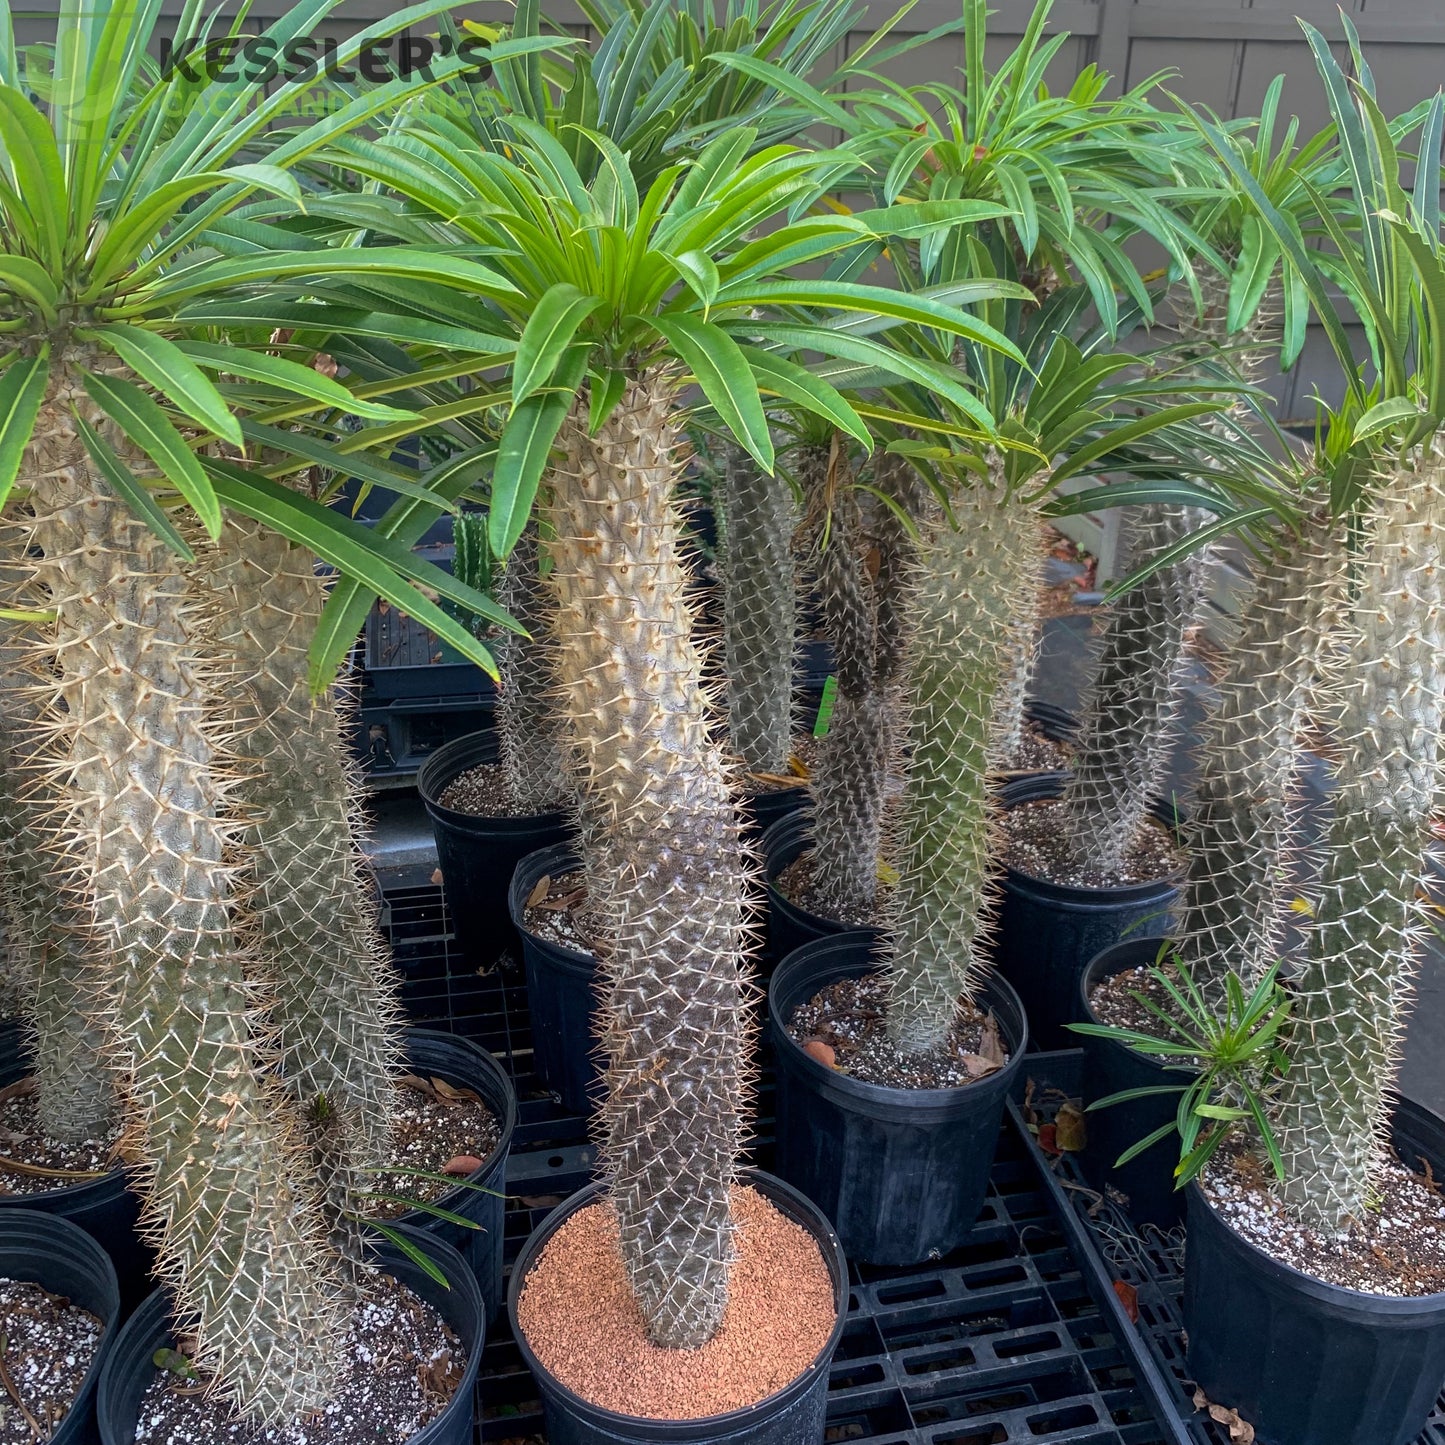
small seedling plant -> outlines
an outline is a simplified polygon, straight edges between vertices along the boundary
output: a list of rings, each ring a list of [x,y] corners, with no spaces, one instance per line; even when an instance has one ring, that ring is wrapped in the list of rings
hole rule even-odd
[[[1265,1109],[1271,1083],[1282,1076],[1288,1063],[1278,1037],[1291,1012],[1291,1001],[1279,978],[1279,963],[1274,964],[1248,995],[1238,976],[1231,972],[1226,979],[1226,1008],[1222,1017],[1212,1014],[1185,964],[1176,957],[1166,963],[1164,947],[1147,973],[1173,1006],[1172,1010],[1136,989],[1129,995],[1161,1024],[1159,1034],[1121,1025],[1086,1023],[1068,1025],[1073,1032],[1114,1041],[1162,1061],[1188,1078],[1177,1084],[1163,1084],[1118,1091],[1088,1105],[1090,1112],[1141,1098],[1179,1094],[1175,1118],[1146,1135],[1121,1154],[1114,1167],[1121,1167],[1172,1135],[1178,1135],[1181,1155],[1174,1171],[1176,1190],[1195,1180],[1238,1124],[1252,1120],[1277,1178],[1284,1178],[1283,1162]]]

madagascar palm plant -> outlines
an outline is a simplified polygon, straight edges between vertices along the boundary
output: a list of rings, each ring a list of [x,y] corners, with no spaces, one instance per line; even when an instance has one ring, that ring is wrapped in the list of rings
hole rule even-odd
[[[188,566],[222,534],[226,511],[259,520],[383,591],[482,662],[487,656],[416,584],[487,610],[492,604],[272,479],[202,455],[245,444],[238,403],[212,377],[260,382],[296,413],[358,406],[345,389],[309,367],[233,336],[227,347],[176,319],[188,307],[297,288],[323,264],[326,274],[494,284],[492,273],[462,258],[299,249],[219,259],[201,240],[258,190],[302,202],[291,170],[329,136],[381,113],[410,88],[398,81],[346,102],[324,126],[251,149],[308,86],[300,79],[271,88],[245,78],[192,81],[181,67],[162,74],[146,54],[161,9],[156,0],[128,0],[104,12],[63,5],[54,49],[18,54],[8,9],[0,17],[0,484],[10,515],[16,611],[29,611],[44,738],[20,744],[30,777],[24,841],[51,864],[25,880],[26,908],[9,923],[37,941],[28,985],[42,1094],[82,1093],[93,1117],[65,1122],[63,1104],[46,1105],[46,1118],[79,1133],[103,1124],[104,1091],[73,1088],[97,1074],[97,1052],[124,1083],[150,1228],[179,1308],[197,1318],[197,1365],[253,1416],[273,1422],[324,1402],[338,1363],[345,1303],[298,1154],[293,1112],[274,1097],[256,986],[233,922],[227,789],[232,769],[210,726],[212,636]],[[268,27],[276,46],[306,33],[331,5],[317,0]],[[418,6],[344,43],[344,57],[428,12]],[[210,24],[193,5],[181,16],[180,40],[207,38]],[[361,411],[395,422],[397,411],[362,401]]]
[[[1334,1231],[1368,1207],[1411,990],[1411,959],[1424,928],[1418,897],[1433,799],[1440,782],[1445,680],[1440,674],[1439,536],[1445,523],[1441,427],[1445,414],[1445,268],[1440,225],[1440,152],[1445,103],[1438,95],[1420,115],[1414,194],[1402,189],[1396,140],[1374,94],[1372,74],[1346,19],[1355,77],[1349,82],[1320,32],[1304,26],[1330,105],[1349,188],[1344,197],[1316,194],[1308,228],[1275,206],[1215,126],[1204,126],[1218,153],[1305,289],[1333,349],[1346,388],[1342,404],[1324,411],[1313,457],[1320,502],[1356,534],[1344,646],[1327,651],[1325,724],[1340,749],[1323,871],[1293,991],[1295,1002],[1286,1048],[1290,1061],[1272,1119],[1283,1163],[1282,1196],[1294,1216]],[[1357,361],[1329,287],[1334,282],[1369,338],[1369,361]],[[1321,588],[1301,624],[1311,638],[1326,624],[1335,590]],[[1306,246],[1309,227],[1326,233],[1328,250]]]
[[[775,146],[756,153],[751,130],[732,131],[641,189],[615,146],[597,131],[589,136],[606,160],[590,188],[557,139],[530,121],[512,121],[525,145],[499,156],[441,115],[418,112],[415,127],[378,147],[338,146],[337,156],[435,214],[440,236],[481,248],[517,289],[496,303],[513,339],[509,413],[499,442],[490,516],[493,550],[505,556],[521,532],[538,493],[548,525],[564,694],[591,876],[609,879],[601,953],[609,1094],[599,1123],[610,1196],[619,1218],[624,1259],[651,1338],[665,1347],[694,1347],[714,1334],[725,1306],[733,1236],[728,1197],[743,1127],[747,864],[729,771],[713,735],[685,583],[674,498],[684,417],[679,390],[690,376],[728,430],[767,469],[775,463],[763,392],[816,411],[863,442],[870,435],[852,406],[785,354],[798,348],[885,364],[951,394],[962,388],[944,369],[894,355],[878,341],[795,315],[803,307],[907,321],[1012,347],[983,323],[950,305],[855,284],[793,280],[791,268],[881,233],[948,224],[971,214],[970,202],[847,217],[804,214],[855,158]]]
[[[972,999],[984,977],[998,857],[997,801],[988,781],[1000,731],[1012,722],[1004,701],[1017,669],[1021,640],[1037,630],[1044,508],[1054,488],[1073,478],[1116,467],[1177,464],[1196,454],[1205,435],[1199,421],[1225,404],[1219,397],[1178,394],[1137,366],[1137,356],[1110,348],[1107,334],[1080,321],[1089,300],[1086,287],[1057,289],[1035,315],[1027,315],[1010,299],[990,303],[984,314],[1018,340],[1026,363],[965,344],[967,369],[997,426],[981,436],[973,417],[943,412],[938,437],[894,444],[929,470],[934,501],[920,516],[918,559],[909,576],[905,685],[908,702],[908,766],[898,820],[897,873],[888,926],[889,1033],[902,1053],[927,1054],[946,1041],[961,997]]]

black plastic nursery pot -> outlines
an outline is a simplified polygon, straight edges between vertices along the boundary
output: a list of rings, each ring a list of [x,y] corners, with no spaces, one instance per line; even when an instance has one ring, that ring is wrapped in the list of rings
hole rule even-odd
[[[99,1318],[105,1328],[94,1361],[63,1420],[45,1437],[49,1445],[96,1445],[99,1440],[95,1414],[95,1394],[106,1359],[114,1347],[121,1315],[121,1300],[115,1269],[106,1251],[90,1235],[60,1215],[11,1208],[0,1215],[0,1277],[35,1284],[51,1294],[62,1296]]]
[[[0,1223],[12,1210],[35,1211],[69,1220],[98,1242],[109,1256],[115,1268],[123,1310],[127,1313],[153,1290],[152,1270],[156,1255],[138,1234],[140,1198],[128,1188],[126,1172],[118,1167],[99,1178],[60,1184],[56,1187],[28,1194],[0,1194]],[[17,1082],[31,1072],[29,1063],[20,1048],[17,1030],[14,1051],[0,1057],[0,1089]]]
[[[508,1310],[514,1338],[542,1396],[548,1445],[823,1445],[830,1363],[844,1331],[849,1308],[848,1266],[838,1238],[816,1206],[790,1185],[759,1170],[745,1169],[739,1175],[787,1218],[803,1227],[816,1241],[833,1279],[838,1315],[828,1341],[810,1367],[789,1385],[747,1409],[691,1420],[655,1420],[623,1415],[594,1406],[553,1377],[532,1352],[518,1322],[518,1305],[526,1279],[547,1244],[569,1217],[601,1198],[603,1186],[596,1182],[573,1195],[547,1216],[526,1241],[513,1267],[508,1294]]]
[[[445,1240],[466,1259],[477,1279],[489,1322],[495,1318],[503,1301],[503,1260],[506,1169],[518,1113],[516,1095],[511,1080],[492,1055],[471,1040],[439,1031],[407,1029],[406,1040],[408,1064],[414,1073],[426,1079],[439,1078],[450,1085],[475,1091],[499,1124],[499,1141],[462,1185],[435,1200],[436,1205],[480,1225],[475,1231],[419,1210],[402,1215],[402,1222]]]
[[[1066,1031],[1065,1024],[1084,1021],[1079,985],[1084,969],[1100,952],[1129,936],[1168,933],[1170,912],[1180,893],[1176,882],[1169,879],[1110,888],[1058,885],[1009,868],[1005,871],[996,948],[996,967],[1017,991],[1027,1013],[1034,1045],[1042,1050],[1076,1047],[1078,1038]],[[1044,772],[1015,779],[999,790],[1005,808],[1061,796],[1066,774]],[[1161,820],[1172,824],[1173,818],[1156,810]]]
[[[807,943],[857,930],[875,938],[878,931],[871,929],[851,930],[843,923],[805,909],[788,899],[776,884],[777,877],[811,846],[811,813],[805,809],[785,816],[768,828],[762,838],[768,899],[768,951],[772,960],[781,960]]]
[[[801,782],[798,786],[756,792],[748,795],[744,804],[745,811],[750,816],[752,831],[759,837],[765,835],[770,828],[781,820],[796,814],[807,805],[809,796],[807,784]]]
[[[1080,1160],[1091,1185],[1098,1190],[1112,1189],[1125,1196],[1127,1212],[1136,1224],[1172,1229],[1184,1222],[1185,1192],[1175,1188],[1173,1170],[1178,1158],[1178,1138],[1171,1134],[1119,1169],[1114,1162],[1137,1142],[1176,1118],[1178,1095],[1159,1095],[1127,1101],[1087,1114],[1087,1143]],[[1072,1035],[1083,1048],[1084,1104],[1126,1090],[1190,1084],[1193,1074],[1144,1055],[1114,1039]],[[1165,939],[1152,937],[1126,940],[1101,952],[1086,968],[1080,982],[1080,1009],[1088,1022],[1100,1023],[1089,1002],[1093,991],[1100,983],[1122,971],[1155,964]]]
[[[559,944],[529,931],[523,922],[527,900],[543,876],[556,877],[579,869],[582,862],[569,844],[559,844],[533,852],[518,863],[510,885],[508,901],[511,919],[521,938],[529,1008],[533,1029],[533,1059],[536,1072],[569,1110],[586,1115],[601,1092],[601,1074],[593,1022],[596,1005],[596,960],[592,955]]]
[[[776,1061],[776,1167],[779,1174],[813,1200],[833,1222],[849,1259],[887,1266],[915,1265],[947,1254],[965,1242],[983,1206],[1006,1101],[1022,1063],[1029,1036],[1024,1012],[1013,989],[1003,979],[991,978],[978,1002],[996,1016],[1009,1060],[1004,1069],[963,1087],[937,1090],[901,1089],[862,1082],[832,1069],[804,1053],[786,1032],[794,1009],[832,982],[869,973],[876,968],[875,938],[867,932],[853,932],[807,944],[780,963],[769,987],[769,1030]]]
[[[1256,1428],[1258,1445],[1410,1445],[1422,1431],[1445,1377],[1445,1293],[1409,1298],[1379,1296],[1324,1283],[1272,1259],[1225,1224],[1195,1184],[1188,1187],[1188,1230],[1183,1305],[1190,1371],[1210,1399],[1229,1404]],[[1393,1143],[1403,1162],[1417,1169],[1425,1159],[1438,1174],[1445,1171],[1445,1120],[1412,1101],[1400,1099],[1392,1121]]]
[[[417,788],[432,822],[444,889],[456,936],[468,964],[475,968],[486,967],[518,942],[507,912],[508,887],[517,863],[534,850],[565,841],[569,826],[562,812],[526,817],[482,817],[443,807],[437,799],[453,780],[473,767],[498,761],[498,744],[495,730],[484,730],[449,742],[425,761],[417,775]]]
[[[484,1305],[475,1279],[462,1257],[437,1236],[400,1225],[415,1247],[424,1252],[449,1282],[445,1289],[394,1245],[384,1240],[378,1244],[376,1262],[380,1269],[413,1291],[421,1300],[435,1308],[458,1337],[467,1353],[463,1377],[445,1411],[409,1438],[407,1445],[474,1445],[475,1384],[485,1342],[486,1324]],[[155,1373],[154,1354],[162,1348],[175,1348],[175,1331],[170,1316],[170,1299],[159,1289],[147,1299],[122,1329],[101,1373],[96,1407],[101,1445],[134,1445],[140,1403]],[[369,1438],[362,1423],[358,1422],[357,1441]]]

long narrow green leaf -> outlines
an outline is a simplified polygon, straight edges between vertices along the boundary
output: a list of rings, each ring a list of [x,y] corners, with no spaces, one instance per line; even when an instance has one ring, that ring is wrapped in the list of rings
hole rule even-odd
[[[172,405],[235,446],[243,445],[240,425],[213,383],[176,344],[153,332],[125,324],[111,324],[91,336],[110,349],[137,375],[170,401]]]
[[[49,375],[48,346],[38,356],[12,362],[0,376],[0,507],[4,506],[16,480],[26,447],[31,439],[37,417],[45,395]]]
[[[758,383],[738,343],[719,327],[683,312],[667,312],[647,319],[648,324],[670,344],[692,373],[710,403],[737,440],[769,473],[774,465],[774,450],[767,419],[758,390]]]
[[[159,538],[186,562],[194,562],[194,553],[143,484],[133,474],[101,434],[77,413],[74,419],[89,453],[106,479],[134,514],[146,523]]]
[[[213,539],[219,535],[222,522],[221,508],[205,469],[158,404],[139,387],[122,379],[93,373],[83,376],[83,385],[94,401],[159,468],[192,507]]]
[[[512,370],[512,395],[514,404],[520,404],[549,381],[560,359],[571,345],[582,322],[603,304],[600,298],[585,294],[569,282],[557,282],[540,297],[522,332]]]

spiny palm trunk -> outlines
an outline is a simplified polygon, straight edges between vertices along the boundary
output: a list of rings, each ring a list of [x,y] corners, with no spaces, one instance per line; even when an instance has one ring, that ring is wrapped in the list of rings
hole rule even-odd
[[[380,933],[371,896],[364,885],[356,828],[361,810],[359,782],[346,754],[337,694],[313,698],[308,681],[308,649],[327,593],[310,554],[250,519],[229,518],[216,545],[200,554],[212,635],[230,673],[224,680],[225,716],[239,777],[231,795],[239,806],[244,863],[242,927],[266,974],[283,1078],[303,1107],[320,1095],[346,1123],[353,1165],[373,1168],[387,1162],[394,1111],[392,1081],[403,1063],[399,981]]]
[[[1189,630],[1203,599],[1203,561],[1197,554],[1160,570],[1119,597],[1107,617],[1098,668],[1086,707],[1072,775],[1064,793],[1065,823],[1075,857],[1106,876],[1117,873],[1145,821],[1152,798],[1163,781],[1181,709],[1181,685]],[[1125,515],[1131,564],[1141,564],[1183,539],[1193,526],[1192,510],[1170,504],[1145,504]]]
[[[161,1270],[181,1314],[197,1318],[197,1365],[258,1421],[279,1422],[324,1404],[335,1378],[345,1313],[339,1276],[322,1243],[320,1220],[299,1178],[291,1111],[267,1082],[270,1059],[257,1044],[265,1020],[229,919],[231,880],[216,751],[204,722],[208,696],[196,663],[197,629],[186,582],[168,551],[92,473],[69,411],[72,403],[98,427],[105,424],[81,389],[78,365],[54,382],[27,459],[35,512],[33,538],[43,552],[37,571],[57,612],[58,692],[65,706],[56,775],[66,809],[56,839],[60,863],[75,869],[89,902],[96,983],[132,1115],[148,1227],[159,1248]]]
[[[1338,626],[1347,555],[1341,525],[1322,515],[1308,519],[1301,537],[1288,536],[1261,566],[1218,685],[1215,709],[1202,743],[1198,779],[1185,835],[1190,858],[1179,947],[1211,1007],[1223,1015],[1226,978],[1231,971],[1252,986],[1276,959],[1284,932],[1294,818],[1290,797],[1301,735],[1314,701],[1314,689]]]
[[[655,370],[632,379],[615,411],[595,435],[588,435],[588,402],[582,397],[561,434],[566,457],[553,474],[554,567],[563,690],[584,814],[591,820],[583,842],[599,855],[591,871],[611,878],[602,957],[608,1093],[600,1123],[608,1191],[620,1221],[624,1262],[652,1341],[668,1348],[696,1348],[713,1336],[726,1306],[734,1234],[729,1199],[740,1141],[745,1093],[746,893],[750,875],[731,783],[721,750],[712,739],[673,497],[679,470],[676,383]]]
[[[975,482],[953,502],[956,528],[938,514],[925,528],[925,539],[911,576],[912,620],[906,667],[911,752],[899,820],[898,883],[889,924],[889,1034],[903,1054],[927,1054],[945,1043],[961,999],[970,996],[986,966],[979,947],[989,924],[994,895],[992,859],[996,804],[988,777],[997,701],[1011,662],[1012,621],[1021,607],[1031,616],[1042,534],[1037,510],[1009,497],[999,458],[993,456],[988,480]]]
[[[724,654],[727,677],[729,729],[733,749],[753,772],[785,774],[792,751],[793,687],[797,641],[797,579],[792,544],[798,517],[792,492],[782,477],[767,476],[740,446],[726,445],[714,499],[718,502],[723,610]]]
[[[101,1061],[102,1032],[89,1015],[87,942],[75,900],[64,885],[46,844],[57,799],[53,783],[44,771],[46,692],[43,680],[53,667],[53,653],[40,624],[12,621],[0,623],[0,723],[5,736],[0,775],[0,851],[4,858],[3,887],[6,970],[24,1026],[36,1083],[38,1120],[47,1135],[61,1143],[103,1138],[115,1118],[116,1102],[113,1080]],[[5,521],[0,524],[0,582],[8,607],[39,609],[43,604],[34,587],[34,568],[25,557],[26,527]]]
[[[876,903],[885,793],[891,752],[889,695],[880,672],[880,649],[895,657],[892,638],[880,641],[878,579],[869,572],[871,539],[867,536],[849,461],[840,439],[825,447],[808,447],[799,455],[798,470],[817,530],[814,552],[815,583],[833,656],[836,696],[828,731],[819,752],[812,779],[812,885],[823,905],[846,917],[867,913]]]
[[[1043,584],[1044,536],[1043,521],[1033,509],[1037,534],[1028,554],[1030,559],[1027,570],[1021,574],[1015,601],[1003,623],[1005,635],[1005,652],[1002,677],[996,694],[990,766],[1000,772],[1013,769],[1023,746],[1027,722],[1026,712],[1028,696],[1037,667],[1042,641],[1041,591]]]
[[[1445,711],[1445,453],[1438,441],[1414,463],[1382,477],[1357,574],[1347,657],[1334,675],[1335,733],[1341,745],[1324,873],[1304,964],[1291,989],[1295,1002],[1287,1048],[1290,1062],[1273,1118],[1287,1175],[1280,1189],[1289,1208],[1305,1222],[1333,1230],[1364,1214],[1387,1123],[1390,1090],[1398,1067],[1416,954],[1428,928],[1419,899],[1426,864],[1431,810],[1442,781],[1441,737]]]
[[[563,720],[556,704],[557,654],[551,594],[540,571],[541,554],[536,523],[526,527],[503,572],[497,599],[531,635],[504,634],[495,650],[501,682],[497,698],[496,715],[501,763],[511,798],[526,814],[539,815],[560,810],[569,796],[564,765],[565,743]]]

